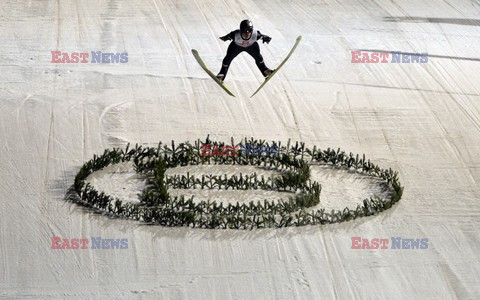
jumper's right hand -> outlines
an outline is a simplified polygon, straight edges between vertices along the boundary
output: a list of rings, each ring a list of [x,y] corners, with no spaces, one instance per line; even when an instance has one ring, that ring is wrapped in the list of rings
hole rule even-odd
[[[224,36],[222,37],[219,38],[223,41],[227,41],[230,40],[230,37],[228,36]]]

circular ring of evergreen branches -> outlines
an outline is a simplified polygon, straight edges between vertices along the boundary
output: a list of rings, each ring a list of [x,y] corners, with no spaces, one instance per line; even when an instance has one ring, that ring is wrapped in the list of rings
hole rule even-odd
[[[247,229],[269,227],[281,227],[336,223],[372,215],[389,208],[402,197],[403,189],[398,179],[398,173],[390,169],[382,169],[362,156],[331,149],[323,150],[306,148],[303,142],[281,146],[281,142],[269,144],[262,140],[244,139],[244,143],[235,144],[233,138],[229,146],[250,145],[257,147],[277,147],[278,155],[270,156],[264,155],[254,156],[239,152],[237,156],[202,156],[202,145],[207,144],[221,148],[227,144],[210,140],[208,136],[205,142],[198,140],[193,143],[187,142],[176,145],[172,140],[171,145],[159,143],[158,147],[144,147],[136,145],[132,150],[128,144],[126,149],[108,149],[84,164],[76,176],[73,188],[77,196],[75,202],[102,211],[112,216],[127,218],[165,226],[182,226],[202,228],[224,228]],[[375,197],[363,200],[363,205],[359,205],[354,209],[349,209],[327,212],[323,209],[311,209],[320,203],[321,185],[311,180],[309,167],[312,162],[340,167],[379,178],[388,185],[392,192],[387,198]],[[147,185],[139,197],[140,203],[124,202],[97,190],[91,185],[85,182],[89,175],[107,166],[128,161],[133,162],[136,172],[148,176]],[[171,197],[168,193],[169,188],[194,189],[271,190],[295,194],[287,199],[267,200],[247,203],[225,204],[220,201],[198,201],[182,196]],[[191,165],[212,165],[260,166],[279,171],[279,175],[266,178],[255,174],[226,176],[208,176],[196,177],[190,174],[169,176],[164,173],[169,168]]]

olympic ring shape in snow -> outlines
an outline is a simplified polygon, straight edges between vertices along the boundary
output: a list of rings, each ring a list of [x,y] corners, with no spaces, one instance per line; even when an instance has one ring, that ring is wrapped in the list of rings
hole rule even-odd
[[[153,223],[165,226],[181,226],[205,228],[224,228],[247,229],[267,227],[281,227],[336,223],[372,215],[389,208],[401,198],[403,189],[398,179],[398,174],[391,169],[381,169],[362,156],[331,149],[323,150],[306,148],[303,143],[287,144],[286,146],[273,142],[269,144],[262,140],[245,139],[245,143],[257,148],[265,147],[278,149],[277,155],[251,155],[240,151],[240,155],[205,156],[201,146],[207,144],[223,149],[228,148],[233,149],[240,146],[231,141],[231,146],[220,142],[212,141],[208,137],[203,144],[199,139],[193,144],[186,142],[175,146],[174,141],[170,146],[159,143],[158,147],[144,147],[136,145],[134,149],[108,149],[102,154],[84,164],[75,178],[73,188],[77,196],[76,202],[105,212],[110,215]],[[342,211],[334,211],[327,213],[322,209],[306,211],[307,209],[318,204],[320,200],[321,186],[316,182],[310,180],[309,165],[314,162],[336,166],[362,173],[382,179],[392,190],[391,196],[385,199],[377,196],[363,200],[363,206],[359,205],[353,210],[346,208]],[[120,200],[97,190],[85,181],[89,175],[109,165],[133,160],[136,171],[150,176],[149,183],[140,196],[140,203],[124,203]],[[215,201],[194,202],[193,198],[171,197],[168,193],[168,188],[193,188],[206,189],[234,189],[238,190],[259,189],[296,192],[294,196],[284,200],[229,204],[224,206],[223,202]],[[204,176],[200,179],[193,176],[165,176],[166,169],[181,166],[207,164],[232,165],[248,165],[269,167],[280,171],[280,176],[266,178],[258,178],[255,173],[244,177],[232,176]]]

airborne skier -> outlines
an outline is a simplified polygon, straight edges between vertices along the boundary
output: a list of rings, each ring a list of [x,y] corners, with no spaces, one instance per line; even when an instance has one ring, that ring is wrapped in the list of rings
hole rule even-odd
[[[255,59],[255,63],[262,73],[263,76],[267,78],[273,71],[266,66],[260,52],[260,48],[257,42],[260,38],[263,42],[268,44],[271,40],[271,37],[261,34],[259,30],[254,30],[252,22],[249,20],[243,20],[240,24],[240,28],[220,38],[221,40],[225,41],[232,40],[229,46],[225,57],[222,62],[222,66],[220,71],[216,76],[219,80],[223,82],[227,74],[230,64],[235,57],[242,52],[245,51]]]
[[[295,43],[287,55],[274,70],[269,69],[265,64],[262,56],[260,53],[260,48],[257,42],[260,39],[268,44],[271,40],[271,37],[261,34],[260,31],[254,29],[251,21],[247,20],[243,20],[240,25],[240,30],[235,30],[220,38],[223,41],[233,40],[228,47],[226,55],[222,62],[222,66],[220,72],[216,75],[210,70],[200,56],[197,50],[193,49],[191,50],[194,57],[204,71],[226,92],[231,96],[235,97],[231,90],[223,82],[227,74],[230,64],[235,57],[242,52],[245,51],[255,59],[256,64],[265,78],[264,82],[256,90],[251,97],[258,93],[286,62],[294,52],[300,42],[302,37],[298,36]]]

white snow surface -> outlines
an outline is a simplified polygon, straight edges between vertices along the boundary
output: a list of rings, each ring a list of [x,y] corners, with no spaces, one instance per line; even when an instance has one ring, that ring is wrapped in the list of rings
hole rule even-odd
[[[55,1],[3,1],[0,7],[0,299],[93,299],[97,298],[160,299],[477,299],[480,294],[480,157],[480,2],[463,0],[428,1],[346,0],[253,1],[249,0]],[[204,139],[209,133],[213,139],[228,141],[251,136],[272,141],[298,140],[322,148],[332,147],[363,154],[382,167],[396,169],[405,188],[403,199],[391,209],[378,215],[336,225],[244,231],[167,228],[106,217],[64,200],[80,165],[108,147],[125,147],[127,143],[155,146],[159,142]],[[274,68],[288,51],[298,35],[304,35],[301,44],[282,70],[252,99],[248,98],[261,82],[261,75],[250,56],[241,53],[233,62],[226,82],[237,95],[236,99],[227,95],[206,75],[190,53],[195,47],[213,72],[217,72],[228,45],[217,38],[235,29],[243,18],[250,18],[258,30],[273,37],[269,45],[260,44],[267,65]],[[430,53],[427,64],[352,64],[350,51],[357,49]],[[52,50],[67,52],[129,52],[127,64],[51,64]],[[428,250],[351,249],[351,237],[374,238],[428,238]],[[51,237],[128,239],[128,250],[51,249]],[[365,191],[341,182],[335,191],[333,178],[342,174],[324,178],[332,195],[362,196]]]

